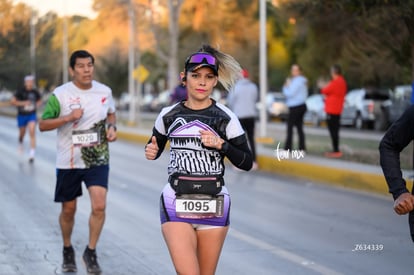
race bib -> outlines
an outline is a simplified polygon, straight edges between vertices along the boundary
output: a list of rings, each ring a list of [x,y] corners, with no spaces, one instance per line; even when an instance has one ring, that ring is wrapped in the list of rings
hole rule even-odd
[[[76,130],[72,131],[72,141],[74,146],[79,147],[86,147],[93,146],[99,144],[100,144],[100,135],[98,130],[96,129],[89,129],[87,130]]]
[[[34,104],[31,102],[30,104],[26,105],[23,107],[24,111],[34,111],[35,109],[35,104]]]
[[[215,197],[215,196],[196,194],[189,194],[185,195],[177,196],[176,201],[176,216],[182,218],[200,219],[205,218],[223,217],[224,201],[224,196],[222,195]]]

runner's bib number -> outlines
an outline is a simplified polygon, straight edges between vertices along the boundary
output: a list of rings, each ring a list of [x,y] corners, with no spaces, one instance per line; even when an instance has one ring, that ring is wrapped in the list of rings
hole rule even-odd
[[[221,195],[216,197],[211,196],[207,195],[193,194],[188,194],[186,195],[182,195],[177,197],[176,202],[176,213],[177,217],[184,218],[191,218],[195,219],[208,218],[221,217],[223,216],[224,202],[224,196]]]
[[[35,104],[31,102],[30,104],[26,105],[23,107],[24,111],[34,111],[35,109]]]
[[[87,130],[76,130],[72,132],[72,141],[74,146],[81,147],[87,147],[96,145],[100,143],[100,137],[99,132],[95,129],[91,129]]]

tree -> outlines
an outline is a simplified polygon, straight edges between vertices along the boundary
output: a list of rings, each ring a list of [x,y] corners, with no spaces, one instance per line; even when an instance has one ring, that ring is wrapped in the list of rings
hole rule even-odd
[[[298,0],[294,1],[283,1],[281,8],[296,20],[298,33],[295,40],[303,46],[297,48],[297,57],[305,66],[312,69],[314,78],[322,74],[332,63],[340,63],[344,65],[346,75],[352,86],[372,85],[377,86],[391,86],[397,83],[406,82],[410,78],[409,67],[410,63],[414,64],[413,54],[405,49],[410,49],[414,53],[413,47],[414,5],[412,1],[388,1],[384,0],[368,1],[325,1]]]
[[[145,0],[133,0],[132,3],[128,0],[95,0],[93,6],[98,15],[96,19],[89,23],[89,35],[86,47],[105,59],[105,66],[110,66],[109,60],[116,61],[113,57],[105,56],[109,54],[114,54],[114,45],[116,45],[116,55],[120,60],[125,61],[124,78],[124,84],[120,79],[112,84],[117,86],[111,86],[114,91],[124,91],[128,82],[128,57],[129,35],[129,10],[132,4],[135,21],[135,25],[136,33],[134,37],[135,57],[137,64],[133,64],[135,68],[141,61],[141,52],[154,51],[155,45],[153,34],[150,27],[150,19],[148,15],[150,8],[149,1]],[[104,78],[103,71],[98,75],[104,79],[112,78],[111,74],[118,75],[119,71],[115,71],[121,63],[116,62],[112,67],[103,70],[108,76]],[[155,81],[153,77],[150,79]]]
[[[178,71],[178,62],[179,36],[180,32],[179,19],[180,11],[183,1],[184,0],[167,0],[162,2],[168,9],[163,9],[158,0],[157,1],[151,0],[151,14],[151,25],[156,43],[156,52],[160,59],[168,65],[167,87],[171,92],[176,85],[179,74]],[[169,21],[161,19],[166,16]],[[168,32],[164,32],[167,28]]]
[[[258,9],[258,1],[245,1],[241,0],[237,1],[219,1],[200,0],[196,1],[186,1],[183,5],[180,21],[182,32],[180,38],[182,52],[186,55],[197,50],[203,43],[208,43],[232,55],[239,61],[241,65],[249,70],[253,79],[257,79],[259,47],[258,48],[259,36]],[[186,56],[182,56],[182,61],[185,57]]]
[[[30,26],[29,26],[31,11],[25,4],[19,4],[15,6],[11,5],[11,1],[4,0],[0,0],[0,14],[2,18],[2,23],[0,29],[0,58],[1,62],[0,71],[0,85],[9,89],[14,90],[23,85],[23,76],[30,73]]]
[[[61,62],[56,62],[56,60],[61,61],[62,59],[61,48],[61,42],[59,47],[53,43],[58,30],[60,20],[59,19],[56,13],[50,12],[38,19],[36,26],[36,33],[37,33],[35,41],[36,47],[36,67],[36,76],[38,84],[40,87],[48,90],[62,81],[62,67]]]
[[[120,49],[120,44],[115,41],[111,46],[106,48],[106,51],[97,56],[97,60],[99,60],[99,66],[96,66],[96,77],[107,85],[112,88],[115,97],[119,97],[121,93],[127,91],[128,61],[125,55],[123,55]]]

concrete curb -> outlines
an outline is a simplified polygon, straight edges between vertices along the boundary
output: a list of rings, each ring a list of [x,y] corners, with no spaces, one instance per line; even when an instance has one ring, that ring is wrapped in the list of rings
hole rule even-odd
[[[379,194],[389,195],[388,188],[384,176],[376,174],[324,166],[301,161],[289,160],[283,160],[279,161],[275,158],[267,156],[259,155],[258,158],[258,162],[260,169],[264,171],[288,176],[292,176],[310,181],[312,180],[326,184],[352,189],[373,192]]]
[[[275,157],[264,155],[258,155],[257,160],[261,171],[299,178],[345,188],[375,193],[376,194],[389,195],[387,184],[383,175],[371,173],[338,168],[306,162],[302,160],[282,160],[280,161]],[[118,131],[118,138],[132,142],[146,144],[150,138],[149,135],[145,135],[121,131]],[[407,187],[411,190],[412,186],[412,182],[407,180]]]
[[[127,132],[126,132],[119,130],[117,132],[117,137],[118,139],[122,139],[130,142],[146,144],[148,141],[150,137],[149,135],[144,135]]]

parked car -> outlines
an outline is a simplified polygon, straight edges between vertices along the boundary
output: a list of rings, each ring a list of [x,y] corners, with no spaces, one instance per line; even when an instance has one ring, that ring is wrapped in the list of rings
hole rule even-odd
[[[154,100],[154,96],[148,92],[140,98],[136,97],[135,99],[135,103],[137,107],[139,106],[142,111],[151,111],[151,105]],[[129,110],[131,99],[130,94],[127,92],[123,92],[120,97],[117,101],[117,109],[122,110]]]
[[[5,90],[1,91],[0,92],[0,102],[4,102],[9,101],[11,100],[13,96],[13,92]]]
[[[413,103],[411,103],[412,85],[399,85],[394,88],[390,93],[391,94],[389,99],[383,103],[383,111],[384,111],[388,127],[390,125],[399,118],[406,109]]]
[[[345,98],[344,107],[341,116],[341,125],[347,125],[352,126],[358,129],[366,128],[379,130],[383,130],[387,128],[386,116],[383,110],[383,103],[389,99],[389,92],[387,91],[370,89],[356,89],[348,92]]]
[[[325,108],[324,97],[323,95],[319,94],[314,94],[309,96],[306,100],[307,111],[306,112],[304,116],[304,122],[311,125],[319,127],[326,119],[326,114],[324,108]]]
[[[170,98],[171,92],[168,90],[163,90],[165,91],[160,92],[152,101],[150,105],[151,106],[150,109],[152,112],[160,112],[162,109],[163,108],[169,105],[170,105],[171,101],[171,96]]]
[[[282,120],[286,120],[289,112],[289,108],[286,104],[286,99],[282,92],[268,92],[266,96],[266,106],[267,114],[269,119],[276,118],[278,118]]]

